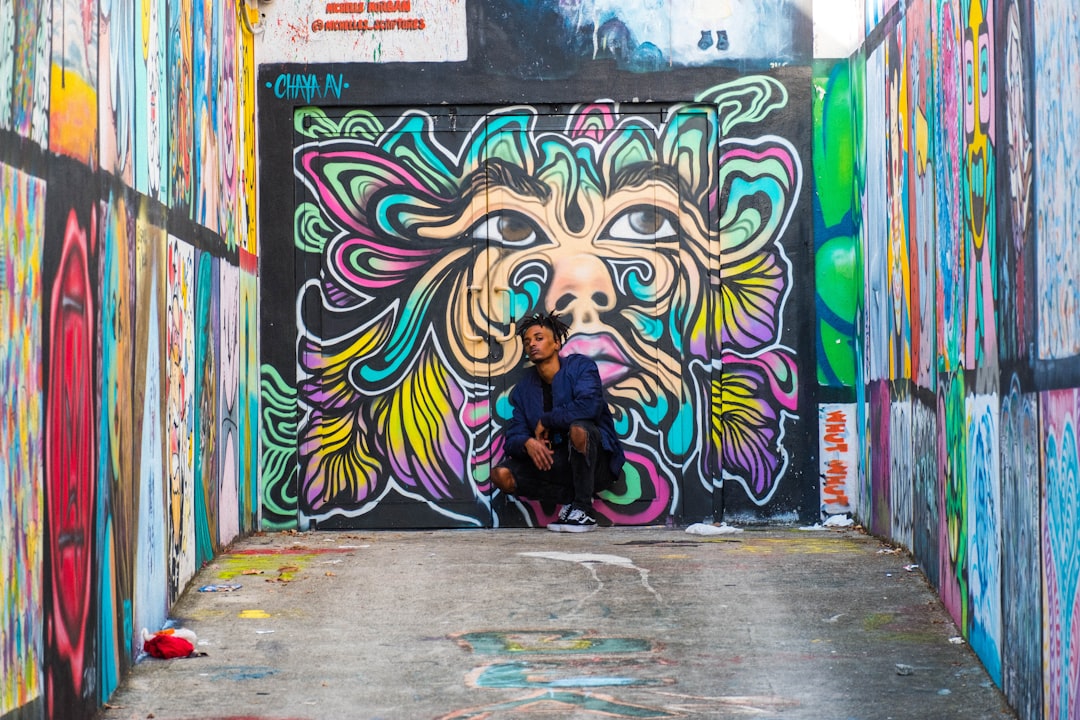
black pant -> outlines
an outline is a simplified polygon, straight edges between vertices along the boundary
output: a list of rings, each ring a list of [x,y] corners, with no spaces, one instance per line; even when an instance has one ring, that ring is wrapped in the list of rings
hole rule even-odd
[[[551,447],[554,454],[552,467],[545,471],[538,469],[527,455],[523,457],[508,456],[499,464],[509,469],[515,480],[516,490],[515,494],[542,502],[573,505],[587,511],[591,511],[594,494],[611,486],[615,479],[610,470],[610,453],[601,446],[600,430],[592,421],[576,421],[571,425],[571,429],[578,425],[588,433],[585,452],[578,452],[566,436]]]

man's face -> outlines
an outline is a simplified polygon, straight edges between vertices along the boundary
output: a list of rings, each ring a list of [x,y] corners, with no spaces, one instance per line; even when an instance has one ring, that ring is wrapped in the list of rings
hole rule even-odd
[[[533,325],[522,336],[525,354],[534,365],[539,365],[557,355],[562,345],[555,340],[552,330],[541,325]]]

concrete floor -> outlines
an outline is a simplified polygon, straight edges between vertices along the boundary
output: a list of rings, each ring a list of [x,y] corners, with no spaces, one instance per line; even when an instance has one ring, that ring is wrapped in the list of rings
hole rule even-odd
[[[956,628],[910,557],[854,529],[747,528],[741,532],[710,537],[659,528],[601,528],[589,534],[559,534],[541,530],[265,533],[238,542],[200,572],[171,614],[178,625],[196,632],[201,656],[174,660],[145,659],[137,664],[99,716],[104,720],[206,718],[326,719],[681,718],[795,718],[830,720],[1013,718],[1004,699]],[[199,591],[208,585],[241,585],[235,590]]]

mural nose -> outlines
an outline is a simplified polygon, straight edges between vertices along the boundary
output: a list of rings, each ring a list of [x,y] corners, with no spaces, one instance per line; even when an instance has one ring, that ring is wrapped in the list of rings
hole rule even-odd
[[[592,254],[576,254],[562,259],[555,263],[553,281],[549,289],[549,297],[554,298],[554,311],[568,317],[569,323],[576,329],[580,330],[590,325],[599,324],[603,313],[613,309],[615,304],[615,292],[609,272],[603,262]]]

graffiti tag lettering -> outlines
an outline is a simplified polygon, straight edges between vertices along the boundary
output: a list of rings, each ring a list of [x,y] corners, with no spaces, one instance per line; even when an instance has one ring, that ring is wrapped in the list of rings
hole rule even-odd
[[[820,475],[821,481],[820,496],[822,517],[853,512],[854,506],[852,499],[856,497],[854,481],[858,466],[857,445],[853,420],[854,406],[829,404],[819,407],[819,419],[822,427],[820,439]]]
[[[279,99],[296,99],[300,98],[309,103],[313,100],[329,97],[340,99],[342,91],[350,86],[344,79],[342,74],[335,75],[329,74],[320,80],[316,74],[306,74],[302,75],[283,73],[272,83],[267,82],[267,87],[272,87],[275,94]]]

